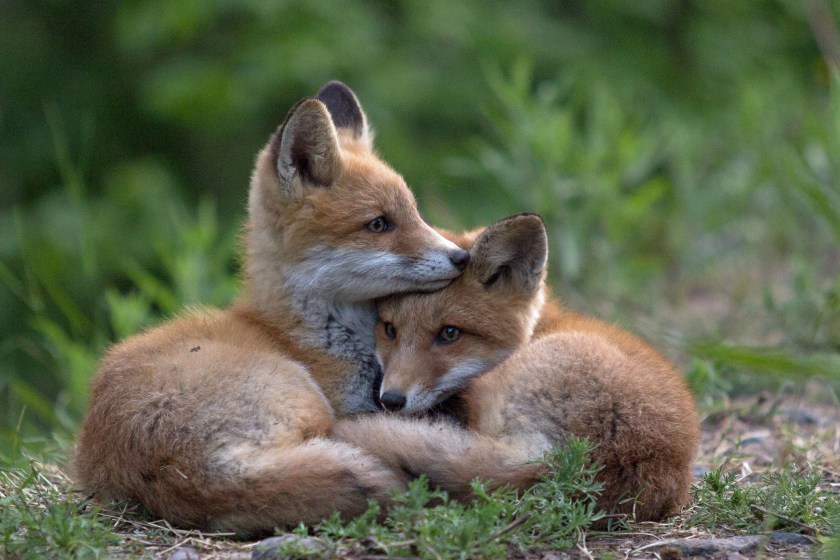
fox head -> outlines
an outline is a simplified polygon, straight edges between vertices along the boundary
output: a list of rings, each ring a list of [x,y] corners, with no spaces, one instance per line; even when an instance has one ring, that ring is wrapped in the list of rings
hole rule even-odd
[[[306,98],[297,103],[260,153],[250,182],[248,230],[246,234],[247,274],[253,296],[264,310],[291,293],[298,299],[317,298],[327,301],[353,303],[407,291],[440,289],[463,271],[470,254],[436,232],[420,218],[414,197],[402,177],[374,155],[367,119],[353,92],[341,82],[329,82],[312,98]]]
[[[377,350],[385,370],[379,398],[384,408],[409,414],[423,412],[463,388],[470,379],[495,367],[531,337],[544,301],[544,280],[547,257],[547,235],[541,218],[534,214],[520,214],[501,220],[481,231],[464,234],[455,239],[463,246],[470,249],[470,260],[463,274],[444,289],[436,292],[393,297],[382,300],[379,306],[380,319],[376,329]]]

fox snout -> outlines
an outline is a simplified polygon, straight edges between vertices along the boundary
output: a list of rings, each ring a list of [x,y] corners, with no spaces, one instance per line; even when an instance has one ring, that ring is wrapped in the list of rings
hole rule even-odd
[[[390,390],[383,393],[379,398],[381,406],[386,410],[392,412],[399,412],[405,405],[407,400],[405,395],[398,391]]]
[[[450,252],[449,255],[450,262],[455,266],[458,271],[463,271],[467,265],[469,261],[470,257],[470,253],[468,251],[458,248]]]
[[[426,246],[434,244],[432,249],[424,251],[418,256],[406,256],[407,276],[417,284],[412,286],[412,290],[427,291],[435,291],[445,286],[465,270],[470,260],[471,254],[428,227],[430,236],[425,238]]]

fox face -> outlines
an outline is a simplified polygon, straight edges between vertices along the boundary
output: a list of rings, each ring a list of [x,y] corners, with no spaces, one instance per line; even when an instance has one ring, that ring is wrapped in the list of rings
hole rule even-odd
[[[278,297],[277,285],[293,291],[302,302],[314,295],[319,301],[330,300],[346,303],[360,302],[404,291],[435,290],[448,284],[463,271],[470,254],[446,239],[422,220],[412,194],[402,177],[374,155],[366,118],[353,92],[339,82],[330,82],[313,98],[304,99],[293,107],[258,158],[249,196],[250,225],[247,233],[248,273],[256,297],[265,307]]]
[[[303,257],[296,266],[292,282],[331,292],[342,301],[371,300],[387,294],[416,290],[434,290],[442,288],[462,272],[470,255],[441,236],[421,219],[412,194],[401,177],[379,161],[351,156],[346,157],[342,171],[330,190],[320,189],[308,195],[295,213],[294,226],[289,229],[288,250]]]
[[[462,236],[459,240],[470,252],[470,260],[463,274],[447,287],[437,292],[390,297],[381,301],[379,307],[379,322],[376,329],[377,351],[384,368],[380,397],[381,405],[388,410],[411,414],[423,412],[462,389],[471,378],[486,372],[500,363],[531,336],[544,300],[543,282],[547,251],[547,238],[542,219],[533,214],[520,214],[502,220],[486,228],[471,242],[472,235]]]

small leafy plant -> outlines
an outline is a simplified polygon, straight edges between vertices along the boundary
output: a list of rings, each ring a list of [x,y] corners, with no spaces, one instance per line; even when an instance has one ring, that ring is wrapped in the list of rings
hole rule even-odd
[[[31,463],[27,469],[13,468],[0,470],[0,557],[24,560],[50,557],[79,559],[100,558],[108,555],[108,547],[120,541],[106,521],[97,515],[98,509],[84,510],[84,505],[74,501],[46,476],[37,464]]]
[[[573,547],[591,524],[604,516],[595,507],[602,485],[594,480],[600,467],[591,463],[587,455],[593,446],[586,440],[572,439],[566,447],[553,449],[541,460],[551,468],[551,474],[525,492],[518,494],[508,487],[489,492],[481,481],[473,481],[474,500],[469,506],[450,499],[446,493],[429,487],[428,480],[422,476],[410,484],[406,493],[394,496],[396,504],[382,522],[378,521],[382,512],[378,504],[372,503],[366,513],[346,523],[336,514],[324,522],[310,529],[302,525],[296,532],[297,538],[288,538],[279,546],[278,557],[330,556],[340,549],[381,552],[389,557],[450,558],[506,558],[510,549],[531,550],[549,547],[559,549]]]
[[[800,471],[794,464],[781,471],[765,474],[758,483],[741,483],[735,473],[723,473],[720,468],[704,475],[699,484],[693,487],[694,511],[687,523],[692,526],[700,526],[708,530],[723,528],[751,533],[778,529],[831,534],[830,521],[840,514],[840,499],[834,494],[827,492],[820,487],[823,478],[819,472],[812,470]]]

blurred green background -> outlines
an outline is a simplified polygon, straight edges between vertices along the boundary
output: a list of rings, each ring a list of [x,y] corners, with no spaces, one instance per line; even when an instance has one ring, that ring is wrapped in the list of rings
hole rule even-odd
[[[175,313],[185,304],[226,305],[238,291],[237,247],[252,160],[292,103],[331,79],[342,79],[356,91],[375,129],[378,150],[415,188],[423,213],[437,226],[472,227],[524,209],[544,214],[551,234],[551,283],[568,303],[649,336],[681,363],[701,401],[757,387],[781,387],[814,376],[828,377],[835,401],[840,371],[840,84],[835,71],[840,5],[819,0],[468,1],[434,0],[324,2],[247,0],[86,2],[14,0],[0,4],[0,460],[21,446],[66,439],[75,430],[87,404],[87,384],[106,345]]]

